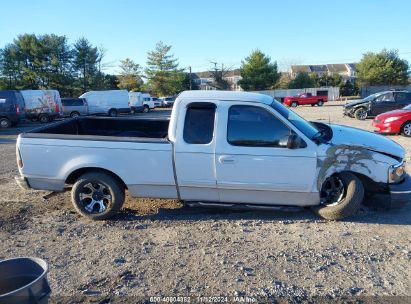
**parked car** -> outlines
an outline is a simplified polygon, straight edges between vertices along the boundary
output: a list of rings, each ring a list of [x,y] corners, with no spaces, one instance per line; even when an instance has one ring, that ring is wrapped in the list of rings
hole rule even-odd
[[[86,99],[82,98],[62,98],[61,101],[62,101],[63,115],[65,117],[67,117],[76,118],[76,117],[88,115],[88,105]]]
[[[154,107],[161,107],[163,106],[162,101],[160,98],[156,97],[152,97],[152,99],[154,103]]]
[[[299,106],[300,105],[307,105],[316,106],[314,105],[322,106],[325,102],[329,101],[327,96],[313,96],[312,93],[302,93],[298,95],[293,97],[294,96],[288,96],[284,98],[283,104],[288,106],[295,107]]]
[[[138,92],[129,92],[129,102],[131,109],[131,114],[138,113],[140,113],[144,111],[143,98],[142,93]]]
[[[372,124],[375,128],[375,132],[379,133],[388,134],[403,134],[404,136],[411,137],[411,105],[409,105],[399,110],[390,111],[379,115],[375,117]]]
[[[165,107],[172,107],[174,103],[175,99],[174,97],[170,96],[168,97],[160,97],[160,98],[162,102],[162,106]]]
[[[63,115],[62,105],[60,96],[58,90],[22,90],[21,93],[24,99],[25,104],[26,108],[26,118],[33,120],[38,120],[42,123],[46,123],[51,121]]]
[[[363,99],[350,102],[344,106],[344,115],[361,120],[364,120],[368,117],[373,117],[386,112],[402,108],[410,104],[411,104],[411,92],[405,91],[386,91],[373,94]]]
[[[147,113],[152,109],[154,109],[155,108],[155,104],[153,99],[149,93],[142,93],[143,97],[144,112]]]
[[[110,116],[114,117],[121,113],[129,114],[131,111],[129,100],[129,95],[127,90],[108,90],[104,91],[90,91],[83,94],[78,98],[85,98],[87,102],[89,109],[89,114],[92,115],[101,114]]]
[[[20,175],[15,179],[22,188],[62,192],[71,184],[72,201],[75,208],[81,215],[97,220],[111,217],[123,206],[126,188],[131,196],[178,199],[192,205],[252,208],[266,210],[270,208],[310,207],[323,218],[334,220],[352,215],[360,208],[365,193],[384,193],[393,205],[410,201],[411,191],[411,178],[405,173],[404,164],[405,150],[398,144],[382,136],[369,132],[343,126],[307,122],[268,95],[243,92],[205,91],[188,91],[180,94],[172,111],[171,119],[144,119],[88,117],[64,121],[19,135],[17,142],[17,159]],[[129,159],[143,159],[143,162],[130,162]]]
[[[12,126],[17,125],[25,116],[25,107],[24,100],[20,92],[16,90],[0,90],[0,128],[8,128]]]

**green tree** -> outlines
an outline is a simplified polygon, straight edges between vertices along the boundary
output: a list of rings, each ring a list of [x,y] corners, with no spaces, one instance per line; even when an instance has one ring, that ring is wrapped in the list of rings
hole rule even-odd
[[[315,84],[312,79],[307,72],[301,72],[297,74],[295,78],[290,81],[289,85],[289,89],[293,89],[310,88],[315,86]]]
[[[252,52],[242,63],[240,71],[242,78],[239,82],[239,84],[245,91],[249,91],[266,90],[274,87],[277,82],[280,78],[280,74],[278,72],[277,62],[272,63],[270,57],[264,54],[264,53],[257,49]]]
[[[76,74],[77,78],[77,87],[82,87],[82,91],[85,92],[89,89],[93,89],[95,87],[96,77],[98,74],[99,53],[98,48],[93,46],[86,38],[82,37],[75,42],[73,52],[73,68]]]
[[[117,77],[118,81],[118,87],[122,89],[126,89],[129,91],[137,91],[141,90],[141,87],[143,83],[141,76],[141,69],[140,65],[136,63],[132,60],[128,58],[120,61],[120,71]]]
[[[409,75],[409,65],[406,60],[399,58],[398,51],[394,50],[388,50],[384,49],[378,53],[369,52],[363,55],[363,57],[357,65],[358,84],[362,86],[369,85],[400,85],[407,84]]]
[[[147,85],[153,93],[159,96],[175,95],[183,90],[183,83],[185,76],[182,70],[178,68],[178,59],[174,58],[174,55],[170,54],[171,46],[167,45],[162,42],[158,42],[154,50],[148,52],[147,65],[145,72],[147,79]]]

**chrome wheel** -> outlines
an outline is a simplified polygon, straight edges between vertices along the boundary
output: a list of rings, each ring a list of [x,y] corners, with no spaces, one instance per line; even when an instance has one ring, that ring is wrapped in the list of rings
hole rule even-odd
[[[85,184],[79,194],[79,199],[85,210],[89,213],[103,213],[112,203],[112,197],[110,192],[106,186],[100,183],[94,183],[90,182]]]
[[[342,180],[336,175],[335,175],[328,178],[323,185],[321,190],[320,195],[321,204],[327,206],[334,206],[339,204],[343,199],[345,195],[346,191],[345,186]]]
[[[146,113],[150,112],[149,111],[149,107],[148,106],[144,106],[143,112]]]
[[[411,122],[406,123],[403,127],[403,131],[404,135],[409,136],[411,136]]]
[[[0,121],[0,127],[3,128],[9,128],[11,124],[9,120],[6,118],[2,119]]]
[[[357,110],[356,109],[355,114],[356,118],[360,120],[364,120],[366,119],[368,115],[366,110],[362,108],[361,108]]]

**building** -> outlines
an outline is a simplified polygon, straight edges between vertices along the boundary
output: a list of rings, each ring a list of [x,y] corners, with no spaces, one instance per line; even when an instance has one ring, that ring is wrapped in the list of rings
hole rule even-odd
[[[290,73],[292,78],[296,77],[297,74],[303,72],[310,74],[316,73],[320,77],[326,74],[331,75],[337,74],[342,76],[344,80],[351,80],[356,77],[356,63],[344,63],[342,64],[335,64],[313,65],[292,65]]]
[[[215,86],[213,85],[214,81],[214,79],[209,71],[205,71],[203,72],[197,72],[192,74],[192,81],[202,90],[216,90]],[[239,85],[238,83],[242,78],[240,74],[240,70],[239,69],[235,69],[227,72],[223,78],[223,79],[227,81],[230,86],[229,90],[234,91],[242,91],[242,89]]]

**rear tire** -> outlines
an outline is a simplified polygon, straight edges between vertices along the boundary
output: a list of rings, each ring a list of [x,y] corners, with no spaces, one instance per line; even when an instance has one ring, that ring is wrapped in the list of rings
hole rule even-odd
[[[323,100],[319,100],[317,103],[318,106],[323,106],[324,103]]]
[[[40,114],[38,118],[41,124],[42,123],[46,123],[50,122],[50,119],[48,115],[46,114]]]
[[[7,118],[0,118],[0,128],[4,129],[12,127],[11,126],[11,121]]]
[[[354,117],[359,120],[365,120],[368,116],[367,110],[364,108],[358,108],[360,109],[356,109],[354,113]]]
[[[80,116],[80,113],[78,112],[72,112],[70,115],[71,118],[76,118]]]
[[[294,101],[291,103],[291,107],[297,107],[298,106],[298,102]]]
[[[339,220],[354,215],[360,207],[364,198],[364,188],[360,178],[349,172],[343,172],[334,175],[327,179],[322,186],[320,194],[322,204],[313,208],[314,213],[327,220]],[[327,190],[327,183],[330,183],[330,179],[335,179],[340,180],[343,186],[342,195],[336,202],[332,201],[325,201],[327,194],[331,191]]]
[[[111,175],[103,172],[90,172],[80,176],[73,186],[71,193],[72,202],[74,207],[79,214],[92,220],[105,220],[115,215],[122,208],[125,198],[125,189],[118,180]]]
[[[110,111],[109,109],[108,115],[111,117],[117,117],[118,114],[117,111],[118,110],[112,109]]]
[[[401,132],[404,136],[409,137],[411,137],[411,121],[407,121],[407,122],[403,124],[401,128]]]

